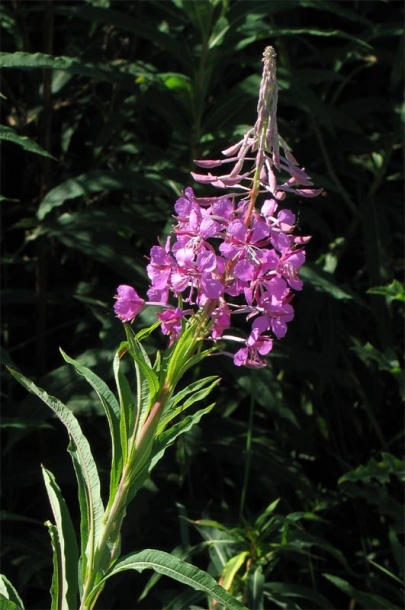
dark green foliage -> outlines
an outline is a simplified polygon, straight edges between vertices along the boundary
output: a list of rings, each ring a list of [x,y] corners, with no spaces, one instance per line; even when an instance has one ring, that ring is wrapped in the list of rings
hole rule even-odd
[[[191,179],[194,158],[215,158],[254,123],[263,48],[272,44],[278,53],[279,130],[323,194],[316,199],[286,200],[298,216],[302,235],[313,234],[302,275],[306,287],[295,299],[296,317],[283,341],[276,343],[268,369],[254,373],[236,368],[226,357],[214,356],[188,376],[188,384],[210,375],[220,375],[215,409],[171,448],[130,509],[124,524],[123,553],[154,547],[191,561],[219,578],[225,567],[232,591],[252,608],[403,608],[403,312],[403,5],[395,1],[270,0],[17,1],[2,4],[2,131],[2,362],[19,370],[59,398],[79,416],[105,484],[110,459],[107,429],[97,399],[59,356],[58,345],[113,386],[113,356],[125,333],[111,311],[116,285],[129,282],[143,295],[147,287],[145,264],[150,247],[169,230],[174,200]],[[52,518],[42,480],[41,463],[56,476],[76,528],[79,520],[74,474],[66,456],[67,437],[49,412],[3,371],[2,506],[3,510],[2,569],[29,609],[50,607],[52,554],[44,522]],[[203,608],[204,598],[167,580],[126,573],[113,579],[100,600],[99,608]],[[143,344],[152,354],[164,344],[156,333]],[[136,320],[136,330],[154,322],[150,310]],[[246,452],[249,421],[252,425],[251,450]]]

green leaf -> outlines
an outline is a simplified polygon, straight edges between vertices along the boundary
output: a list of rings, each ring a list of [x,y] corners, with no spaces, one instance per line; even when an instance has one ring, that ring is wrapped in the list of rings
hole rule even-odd
[[[309,263],[307,263],[300,269],[300,277],[305,281],[313,285],[316,289],[329,294],[335,299],[340,300],[354,300],[358,304],[364,306],[365,304],[359,296],[348,287],[339,286],[336,284],[332,274],[326,272],[317,266]]]
[[[138,553],[131,554],[118,561],[113,567],[111,571],[100,584],[110,577],[125,570],[134,570],[141,572],[146,569],[152,569],[175,580],[202,592],[211,597],[223,607],[229,610],[247,610],[245,606],[238,601],[220,586],[217,583],[212,576],[190,564],[167,553],[160,551],[147,549]]]
[[[50,191],[46,195],[39,206],[37,212],[37,218],[42,221],[48,213],[53,209],[62,205],[65,201],[88,196],[93,193],[116,190],[127,190],[132,192],[135,187],[134,176],[133,172],[123,170],[119,171],[93,170],[67,180]]]
[[[152,452],[153,457],[150,469],[159,461],[168,447],[173,444],[177,437],[189,430],[200,421],[203,416],[211,411],[215,405],[215,403],[213,403],[205,408],[200,410],[193,414],[185,417],[170,428],[157,435],[154,441]]]
[[[223,582],[223,585],[226,590],[230,590],[234,579],[238,571],[242,567],[249,556],[249,551],[244,551],[232,556],[227,562],[222,572],[221,578],[221,582]]]
[[[120,407],[114,395],[105,382],[89,369],[68,356],[61,348],[60,351],[65,361],[73,365],[78,373],[84,377],[97,394],[106,414],[109,426],[112,445],[112,453],[110,479],[110,501],[115,494],[122,471],[123,459],[121,447],[120,426]]]
[[[134,273],[138,273],[140,277],[145,277],[145,271],[144,264],[140,265],[136,260],[137,251],[129,242],[128,235],[128,227],[132,230],[133,216],[117,210],[95,210],[83,211],[60,214],[55,218],[41,226],[42,231],[58,240],[69,249],[79,250],[92,260],[97,260],[109,267],[117,274],[133,279]],[[116,256],[118,251],[121,256]]]
[[[17,52],[13,53],[0,53],[0,68],[39,69],[65,70],[73,74],[105,80],[106,76],[103,71],[91,64],[85,64],[76,58],[61,56],[53,56],[42,53],[36,53]]]
[[[150,453],[146,457],[145,463],[141,464],[139,461],[134,465],[138,468],[133,470],[129,493],[128,495],[129,499],[133,498],[144,483],[150,473],[163,456],[167,448],[172,445],[179,436],[189,430],[200,421],[203,416],[211,411],[214,406],[214,403],[203,409],[200,410],[194,414],[186,417],[172,427],[158,435],[154,438]]]
[[[53,564],[53,572],[50,592],[51,594],[51,610],[58,610],[59,606],[67,610],[68,608],[63,597],[60,601],[59,594],[59,587],[63,585],[63,576],[60,563],[61,563],[61,552],[58,528],[50,521],[46,521],[45,524],[48,530],[51,540]]]
[[[363,606],[364,610],[400,610],[400,607],[376,594],[371,594],[366,592],[360,591],[343,579],[330,574],[324,573],[323,576],[338,588],[353,599],[362,606]]]
[[[383,452],[381,456],[381,461],[371,458],[366,464],[358,466],[357,468],[345,474],[338,480],[338,484],[341,485],[347,482],[361,483],[365,484],[369,483],[371,479],[375,479],[379,484],[388,484],[392,476],[397,476],[399,480],[403,482],[405,481],[404,467],[404,460],[396,457],[388,453]]]
[[[77,609],[78,585],[78,550],[75,532],[68,508],[53,474],[48,470],[42,467],[45,484],[56,524],[56,529],[51,523],[49,527],[54,553],[54,570],[52,586],[52,610],[73,610]]]
[[[402,579],[401,584],[402,584],[405,573],[405,551],[404,547],[400,542],[396,533],[393,528],[389,528],[389,539],[393,556],[396,562],[398,567],[399,573]]]
[[[44,150],[41,146],[31,139],[26,136],[22,136],[17,134],[15,130],[9,127],[0,124],[0,140],[5,140],[13,143],[18,145],[27,151],[37,154],[56,160],[51,154]]]
[[[197,402],[202,400],[220,383],[220,379],[214,376],[211,376],[192,383],[188,386],[176,394],[171,398],[159,423],[158,429],[158,433],[162,432],[169,422],[181,413]],[[187,396],[191,396],[186,400],[185,400]],[[182,403],[177,408],[178,403]]]
[[[0,606],[1,610],[24,610],[24,605],[16,590],[6,576],[0,573]]]
[[[216,573],[221,574],[228,560],[235,553],[235,545],[239,545],[244,542],[243,535],[239,529],[230,530],[222,524],[212,520],[202,519],[195,521],[191,521],[205,542],[204,545],[208,547],[210,558]]]
[[[8,351],[2,346],[0,346],[0,363],[5,366],[7,366],[14,369],[18,369],[17,365],[15,364]],[[4,306],[4,300],[3,302],[2,300],[3,304]]]
[[[257,610],[264,610],[263,599],[264,584],[265,580],[261,566],[259,566],[254,569],[250,571],[248,575],[247,586],[247,591],[248,601],[249,607],[254,608]]]
[[[154,371],[147,355],[141,344],[134,335],[131,328],[126,323],[125,327],[129,348],[129,352],[135,363],[137,371],[138,393],[138,398],[141,391],[145,397],[142,404],[138,404],[137,425],[138,431],[143,424],[160,391],[160,386],[158,378]],[[144,387],[145,383],[147,387],[147,393]]]
[[[114,359],[114,375],[118,392],[119,398],[120,417],[119,420],[119,441],[121,445],[121,450],[123,458],[123,462],[126,463],[128,456],[128,443],[132,430],[131,425],[133,425],[134,414],[137,410],[136,405],[133,404],[133,398],[130,386],[127,379],[120,369],[121,359],[121,350],[127,349],[128,345],[126,341],[125,343],[122,343]],[[110,502],[112,499],[110,496]]]
[[[10,600],[5,597],[0,593],[0,610],[23,610],[23,606],[18,605],[14,602]]]
[[[70,17],[74,16],[80,19],[85,19],[91,22],[102,23],[107,24],[109,28],[115,26],[118,30],[127,31],[136,37],[144,38],[148,40],[152,41],[153,45],[162,48],[166,54],[171,54],[177,58],[181,64],[188,66],[191,62],[186,44],[182,39],[171,35],[159,29],[153,24],[130,15],[121,11],[109,9],[96,8],[83,6],[71,6],[62,4],[55,7],[55,12]]]
[[[57,416],[65,426],[70,436],[70,441],[68,449],[71,455],[79,487],[79,499],[81,518],[81,546],[82,571],[83,577],[86,572],[87,560],[90,564],[102,530],[102,523],[104,510],[100,494],[100,482],[96,465],[88,442],[82,431],[76,418],[70,410],[56,398],[48,394],[15,370],[9,369],[10,373],[30,392],[39,397]]]
[[[183,331],[179,338],[172,347],[167,349],[163,357],[160,369],[160,378],[161,384],[165,383],[170,387],[174,389],[187,370],[195,366],[210,354],[218,348],[216,346],[202,351],[198,351],[198,329],[201,322],[198,318],[194,318],[193,322],[188,325]]]
[[[265,585],[266,596],[277,601],[286,603],[287,601],[288,606],[280,606],[283,607],[291,608],[291,598],[295,598],[308,600],[311,602],[311,606],[307,605],[303,607],[310,607],[311,609],[315,606],[326,610],[330,610],[333,606],[328,599],[316,591],[304,586],[291,583],[271,582]],[[302,606],[293,606],[296,608]]]
[[[367,290],[367,294],[374,294],[381,295],[386,297],[390,303],[394,300],[397,300],[401,302],[405,302],[405,288],[403,284],[397,280],[393,280],[390,285],[384,286],[379,286],[373,287]]]

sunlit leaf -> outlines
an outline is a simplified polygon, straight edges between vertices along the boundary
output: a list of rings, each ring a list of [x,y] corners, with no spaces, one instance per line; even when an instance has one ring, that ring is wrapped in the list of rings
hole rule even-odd
[[[0,574],[0,602],[1,608],[4,608],[4,610],[24,610],[24,606],[22,601],[18,593],[14,587],[4,574]]]
[[[213,598],[224,608],[231,610],[246,610],[246,607],[233,597],[217,584],[215,580],[207,573],[167,553],[160,551],[147,549],[138,553],[130,554],[116,563],[106,578],[110,577],[125,570],[134,570],[141,572],[146,569],[152,569],[159,573],[167,576],[183,584],[191,587],[202,592],[206,595]]]
[[[76,536],[71,519],[66,503],[56,482],[54,475],[48,470],[43,467],[42,470],[46,488],[52,509],[56,525],[49,523],[48,528],[50,532],[54,554],[54,570],[52,586],[51,590],[52,594],[52,610],[57,610],[62,607],[68,610],[77,606],[78,586],[78,551],[77,547]]]
[[[100,494],[100,482],[96,465],[88,442],[82,431],[76,418],[66,406],[57,399],[49,395],[43,390],[39,388],[31,381],[16,371],[9,369],[11,374],[30,392],[39,397],[57,416],[65,426],[70,437],[70,441],[68,449],[71,454],[77,478],[79,489],[79,498],[81,515],[82,575],[86,570],[86,560],[92,557],[101,532],[104,509]]]

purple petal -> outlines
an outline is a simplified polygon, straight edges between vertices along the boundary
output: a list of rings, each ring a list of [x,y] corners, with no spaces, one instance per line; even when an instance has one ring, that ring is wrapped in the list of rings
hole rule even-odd
[[[117,289],[117,294],[114,298],[118,299],[114,305],[114,311],[117,317],[124,322],[129,322],[133,320],[143,308],[145,304],[145,302],[137,293],[133,287],[126,285],[120,285]]]

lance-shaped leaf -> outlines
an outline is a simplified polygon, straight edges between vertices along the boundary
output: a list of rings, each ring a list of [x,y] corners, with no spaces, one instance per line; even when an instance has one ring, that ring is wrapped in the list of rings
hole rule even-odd
[[[194,425],[198,423],[205,414],[210,412],[214,406],[214,403],[206,407],[193,414],[186,417],[168,429],[161,433],[157,433],[151,445],[150,452],[146,454],[143,462],[138,459],[132,472],[128,497],[128,501],[133,499],[157,463],[163,456],[167,448],[182,434],[191,429]]]
[[[134,570],[141,572],[146,569],[151,569],[160,574],[165,575],[196,590],[201,591],[209,597],[213,598],[221,607],[230,610],[246,610],[248,609],[218,584],[212,576],[190,564],[167,553],[157,550],[147,549],[137,553],[131,554],[125,557],[116,563],[109,574],[100,582],[98,586],[102,585],[105,580],[113,575],[126,570]]]
[[[243,551],[235,555],[228,560],[222,572],[221,577],[221,581],[223,585],[226,590],[230,590],[236,575],[240,568],[244,565],[247,560],[249,556],[249,551]]]
[[[25,136],[20,135],[13,129],[4,125],[0,125],[0,140],[6,140],[18,145],[27,151],[47,157],[53,159],[55,159],[51,154],[46,151],[38,144],[33,140]]]
[[[200,323],[199,319],[195,318],[193,322],[183,331],[179,338],[171,348],[167,349],[163,356],[160,371],[160,381],[163,386],[164,382],[171,390],[173,390],[187,370],[191,367],[196,365],[217,348],[215,346],[203,351],[199,351],[197,346],[199,339],[198,335]]]
[[[127,464],[129,444],[129,440],[132,434],[137,416],[138,410],[137,398],[132,391],[129,383],[121,368],[121,358],[128,350],[128,342],[122,342],[114,359],[114,374],[119,398],[120,418],[120,439],[123,462]],[[109,507],[114,499],[110,494]]]
[[[110,497],[114,495],[117,488],[122,470],[123,462],[120,438],[120,407],[116,398],[105,382],[89,369],[78,362],[71,358],[61,350],[60,350],[65,361],[73,365],[78,373],[84,377],[97,394],[100,400],[106,414],[109,426],[112,445],[112,454],[110,480]]]
[[[258,610],[264,610],[263,599],[263,594],[265,579],[261,566],[259,565],[250,571],[248,575],[247,583],[246,587],[247,591],[247,595],[249,606]]]
[[[53,549],[54,561],[54,570],[51,589],[52,603],[51,610],[75,610],[77,606],[78,586],[78,550],[75,532],[66,503],[56,482],[54,475],[42,466],[45,484],[56,525],[48,524]]]
[[[97,66],[90,64],[86,64],[74,57],[60,56],[54,56],[42,53],[14,52],[16,53],[0,53],[0,68],[17,68],[30,70],[40,68],[60,70],[65,70],[73,74],[104,80],[106,79],[105,73]]]
[[[23,610],[23,606],[20,606],[16,604],[16,603],[5,597],[0,593],[0,606],[1,610]]]
[[[24,605],[16,590],[7,577],[2,574],[0,576],[0,608],[3,610],[24,610]]]
[[[83,578],[86,573],[87,564],[91,565],[95,550],[102,531],[102,522],[104,510],[100,493],[100,481],[96,465],[88,442],[81,429],[78,421],[71,411],[60,401],[39,388],[31,381],[16,371],[9,368],[10,373],[30,392],[39,397],[46,405],[50,407],[67,429],[71,440],[68,449],[71,455],[79,487],[79,499],[81,518],[81,548],[82,572]]]
[[[203,416],[211,411],[215,405],[215,403],[213,403],[205,408],[200,410],[193,414],[185,417],[174,425],[160,434],[158,434],[154,442],[152,452],[153,460],[152,458],[150,468],[151,470],[161,458],[168,447],[182,434],[189,430],[200,421]]]
[[[158,378],[144,349],[128,324],[126,324],[125,329],[127,336],[129,352],[134,361],[135,365],[137,380],[137,390],[138,396],[136,429],[139,430],[142,426],[148,415],[150,410],[155,402],[160,391],[160,386]]]
[[[166,427],[168,423],[188,408],[197,402],[202,400],[219,384],[220,379],[214,376],[211,376],[192,383],[188,386],[177,393],[170,399],[161,419],[158,428],[158,434],[160,434]]]
[[[50,591],[51,595],[51,610],[58,610],[59,608],[63,608],[63,610],[69,610],[69,606],[65,602],[63,598],[60,598],[60,592],[63,597],[64,592],[59,590],[60,586],[63,590],[64,582],[63,584],[64,579],[62,574],[61,559],[61,552],[58,528],[51,522],[46,520],[45,524],[48,528],[51,540],[53,561],[53,571],[51,587]]]

